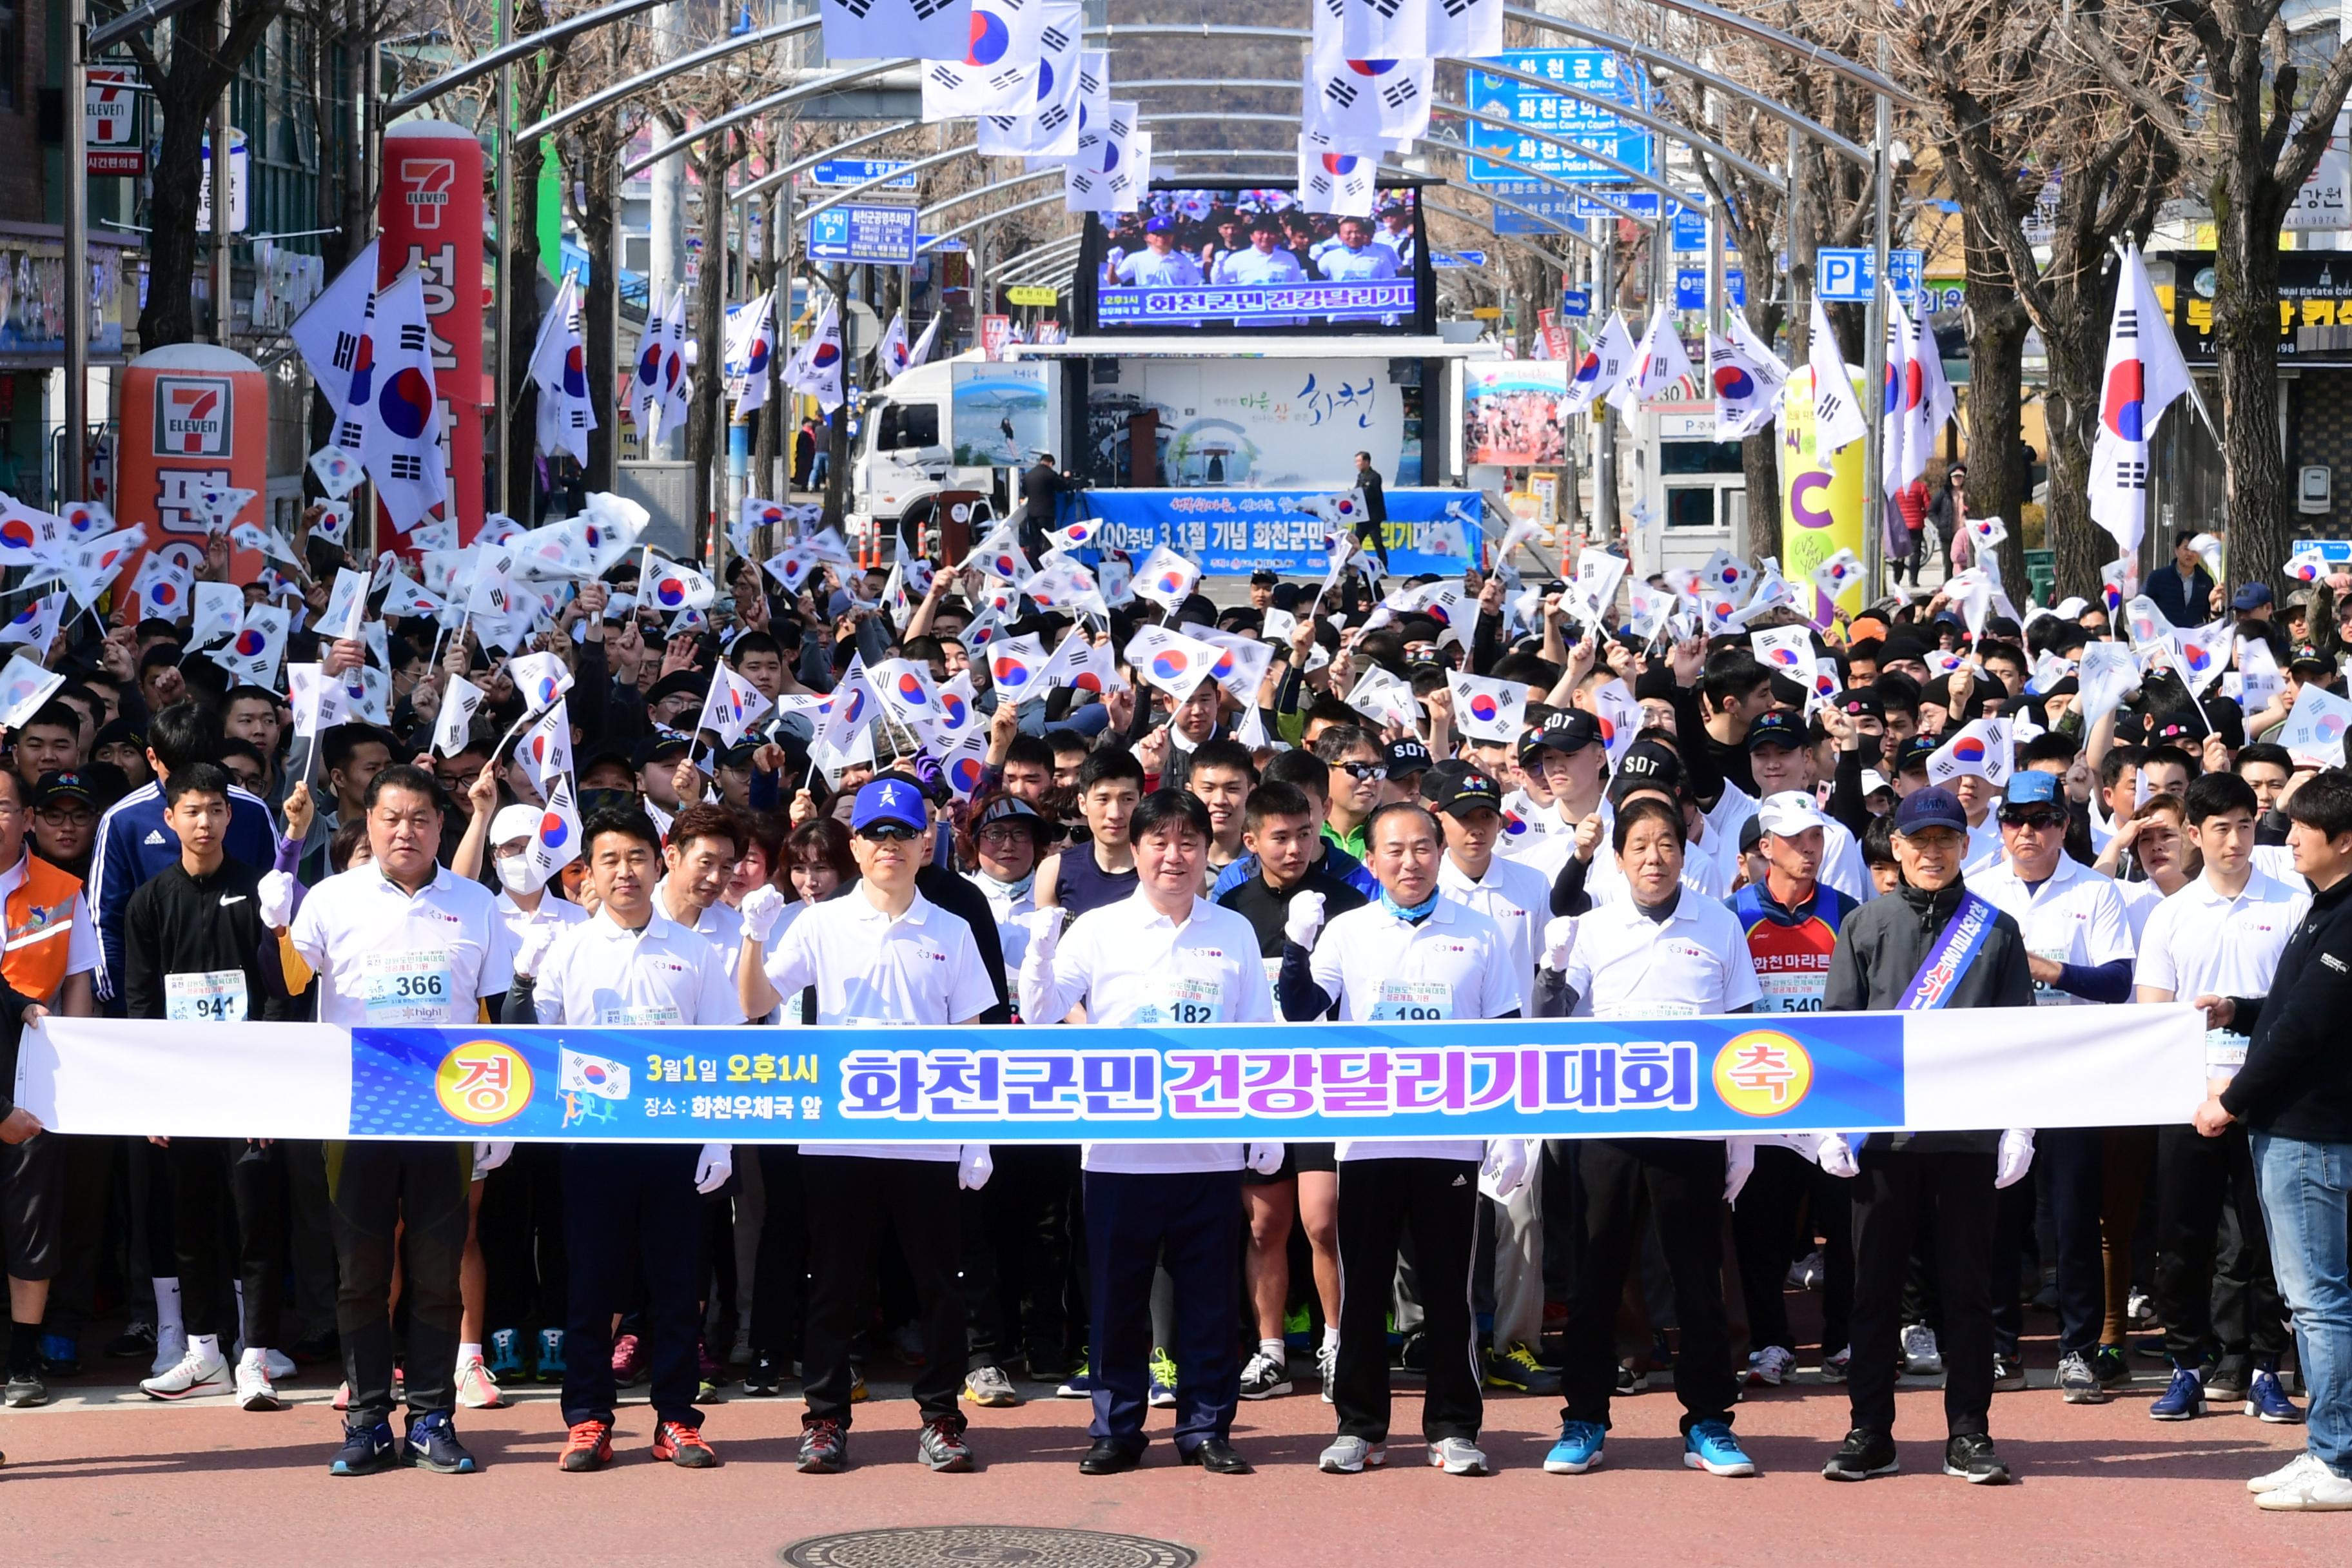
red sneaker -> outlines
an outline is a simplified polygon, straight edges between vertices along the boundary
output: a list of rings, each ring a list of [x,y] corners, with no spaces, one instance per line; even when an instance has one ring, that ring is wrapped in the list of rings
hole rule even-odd
[[[671,1462],[682,1468],[711,1468],[719,1463],[716,1454],[704,1440],[698,1428],[671,1421],[660,1423],[653,1447],[653,1458],[657,1462]]]
[[[611,1439],[612,1426],[607,1423],[591,1418],[574,1424],[570,1427],[567,1443],[559,1458],[560,1469],[573,1472],[585,1472],[602,1468],[613,1462],[614,1453]]]

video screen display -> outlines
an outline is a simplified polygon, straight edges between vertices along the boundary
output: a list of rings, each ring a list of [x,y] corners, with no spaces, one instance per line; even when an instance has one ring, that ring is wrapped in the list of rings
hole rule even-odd
[[[1352,331],[1419,330],[1423,248],[1421,214],[1414,188],[1381,187],[1371,217],[1340,217],[1304,212],[1292,190],[1262,188],[1181,188],[1151,190],[1135,212],[1098,216],[1094,324],[1097,330],[1198,328],[1267,331],[1332,330]]]

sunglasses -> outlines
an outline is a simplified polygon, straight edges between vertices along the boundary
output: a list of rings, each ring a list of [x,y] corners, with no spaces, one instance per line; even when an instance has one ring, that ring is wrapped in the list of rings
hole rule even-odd
[[[2036,810],[2021,812],[2003,811],[2001,818],[2003,824],[2043,831],[2055,830],[2064,827],[2067,819],[2060,814],[2048,811]]]
[[[1385,780],[1388,771],[1385,763],[1374,763],[1351,762],[1340,764],[1344,771],[1359,782]]]
[[[884,823],[858,830],[857,837],[872,842],[897,842],[910,841],[919,837],[919,831],[902,824]]]

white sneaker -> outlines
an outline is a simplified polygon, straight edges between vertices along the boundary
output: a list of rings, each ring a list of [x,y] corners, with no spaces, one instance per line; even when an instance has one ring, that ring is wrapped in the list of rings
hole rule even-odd
[[[1332,1389],[1336,1370],[1336,1345],[1326,1344],[1317,1352],[1317,1367],[1320,1386],[1320,1400],[1327,1405],[1333,1404]]]
[[[506,1403],[499,1385],[479,1355],[469,1358],[459,1367],[456,1382],[457,1405],[469,1409],[488,1409],[503,1407]]]
[[[1323,1450],[1318,1460],[1318,1468],[1326,1474],[1357,1474],[1368,1468],[1381,1468],[1385,1462],[1385,1443],[1370,1443],[1359,1437],[1340,1436]]]
[[[1751,1354],[1747,1380],[1752,1384],[1759,1384],[1770,1386],[1780,1386],[1795,1366],[1796,1359],[1792,1352],[1781,1346],[1769,1345]]]
[[[227,1379],[229,1369],[215,1344],[191,1345],[176,1363],[161,1373],[142,1382],[140,1387],[144,1394],[160,1400],[177,1400],[195,1394],[217,1390]]]
[[[2352,1480],[2336,1475],[2323,1463],[2315,1461],[2298,1479],[2257,1496],[2257,1506],[2263,1510],[2279,1511],[2352,1511]]]
[[[1432,1468],[1440,1468],[1449,1476],[1484,1477],[1489,1473],[1486,1456],[1467,1439],[1449,1437],[1430,1444],[1427,1448],[1427,1463]]]
[[[2303,1479],[2307,1472],[2315,1468],[2325,1469],[2324,1465],[2306,1450],[2298,1453],[2283,1467],[2249,1479],[2246,1484],[2248,1491],[2259,1496],[2296,1483]]]
[[[1923,1322],[1906,1326],[1902,1331],[1901,1342],[1906,1372],[1913,1375],[1923,1376],[1938,1374],[1945,1369],[1935,1331]]]
[[[296,1363],[286,1353],[277,1349],[268,1349],[263,1352],[267,1372],[272,1382],[290,1379],[297,1375],[298,1370]]]
[[[1851,1346],[1843,1347],[1836,1352],[1825,1358],[1822,1366],[1822,1374],[1829,1380],[1842,1382],[1847,1380],[1851,1360]]]
[[[278,1411],[287,1408],[287,1404],[278,1394],[266,1362],[250,1352],[239,1362],[236,1371],[236,1394],[240,1408],[251,1412]]]
[[[162,1378],[177,1366],[187,1354],[188,1341],[184,1328],[171,1328],[158,1331],[155,1354],[151,1365],[151,1377]]]

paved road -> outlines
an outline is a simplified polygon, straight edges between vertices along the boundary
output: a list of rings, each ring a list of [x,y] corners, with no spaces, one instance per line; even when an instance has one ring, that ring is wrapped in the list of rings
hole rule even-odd
[[[1682,1469],[1674,1395],[1655,1391],[1622,1402],[1604,1468],[1582,1478],[1547,1477],[1538,1467],[1558,1419],[1552,1399],[1491,1399],[1486,1446],[1501,1473],[1485,1480],[1449,1479],[1423,1468],[1419,1446],[1400,1440],[1388,1472],[1334,1479],[1312,1468],[1329,1430],[1329,1410],[1311,1393],[1244,1406],[1234,1436],[1259,1474],[1227,1479],[1177,1468],[1163,1441],[1137,1475],[1080,1478],[1086,1407],[1051,1399],[973,1415],[979,1474],[935,1477],[913,1465],[914,1409],[890,1390],[859,1410],[847,1474],[813,1479],[791,1470],[800,1406],[795,1395],[714,1405],[705,1428],[726,1463],[698,1475],[649,1463],[650,1415],[641,1405],[623,1410],[620,1465],[601,1476],[565,1476],[553,1467],[562,1432],[549,1391],[526,1389],[513,1409],[465,1414],[461,1428],[488,1469],[473,1479],[406,1472],[336,1481],[323,1468],[338,1427],[314,1377],[304,1405],[278,1415],[245,1415],[218,1401],[165,1407],[102,1394],[37,1411],[0,1413],[0,1561],[276,1563],[754,1564],[808,1534],[891,1524],[1014,1523],[1126,1531],[1186,1543],[1212,1565],[1375,1568],[1552,1561],[1579,1548],[1597,1562],[1924,1564],[2242,1562],[2270,1568],[2352,1562],[2352,1515],[2263,1516],[2242,1490],[2243,1477],[2280,1463],[2301,1443],[2301,1428],[2266,1426],[2233,1414],[2176,1426],[2149,1422],[2150,1378],[2108,1406],[2067,1408],[2047,1386],[1997,1398],[1992,1425],[2023,1484],[1976,1489],[1939,1475],[1940,1396],[1927,1385],[1900,1394],[1903,1475],[1859,1486],[1832,1486],[1816,1471],[1846,1425],[1843,1390],[1817,1384],[1759,1392],[1739,1409],[1738,1426],[1765,1473],[1757,1480],[1721,1480]],[[1420,1399],[1402,1392],[1395,1412],[1401,1435],[1415,1429]]]

